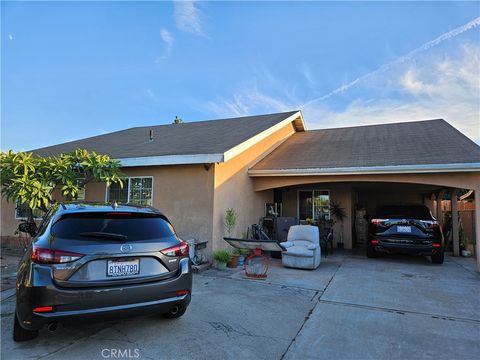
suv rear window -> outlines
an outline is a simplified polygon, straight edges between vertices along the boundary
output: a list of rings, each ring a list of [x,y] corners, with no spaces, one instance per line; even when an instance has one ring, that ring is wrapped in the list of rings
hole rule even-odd
[[[85,240],[91,238],[114,238],[116,235],[120,241],[122,237],[126,237],[124,240],[132,241],[158,239],[171,237],[175,234],[172,225],[162,217],[155,214],[129,213],[118,213],[92,213],[68,214],[63,217],[52,226],[51,235],[60,238],[66,239]]]
[[[402,218],[424,220],[432,220],[433,218],[430,211],[426,206],[420,205],[385,205],[377,208],[376,217],[378,218],[389,219]]]

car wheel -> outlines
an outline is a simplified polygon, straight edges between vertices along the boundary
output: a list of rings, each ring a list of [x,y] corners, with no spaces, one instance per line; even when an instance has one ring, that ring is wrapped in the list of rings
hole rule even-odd
[[[38,330],[28,330],[23,328],[20,324],[17,316],[15,311],[14,320],[13,335],[13,339],[15,342],[19,342],[31,340],[37,337],[38,335]]]
[[[375,258],[377,257],[377,253],[371,246],[367,245],[366,248],[366,256],[369,258]]]
[[[432,263],[437,264],[443,264],[444,260],[444,253],[443,251],[432,255],[431,256]]]
[[[181,317],[186,311],[187,307],[185,304],[181,303],[173,306],[172,306],[168,312],[163,314],[164,317],[168,319],[172,319]]]

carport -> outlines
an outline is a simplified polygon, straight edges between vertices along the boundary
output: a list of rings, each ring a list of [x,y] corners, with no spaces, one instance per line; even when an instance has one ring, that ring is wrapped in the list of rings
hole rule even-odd
[[[344,241],[346,249],[354,246],[353,223],[355,207],[361,205],[371,212],[379,202],[407,202],[422,203],[428,206],[441,223],[441,202],[446,192],[451,198],[453,252],[455,256],[459,254],[458,194],[462,189],[472,190],[475,201],[475,222],[477,267],[480,272],[480,201],[477,195],[480,191],[480,147],[442,119],[403,123],[308,131],[294,134],[263,159],[249,169],[249,175],[252,179],[256,191],[272,191],[273,202],[281,202],[282,215],[300,217],[315,213],[316,209],[312,204],[312,212],[304,211],[301,205],[315,203],[314,198],[324,196],[319,202],[326,200],[340,202],[350,216],[344,222]],[[311,201],[308,197],[311,190]],[[339,231],[337,223],[335,231]]]

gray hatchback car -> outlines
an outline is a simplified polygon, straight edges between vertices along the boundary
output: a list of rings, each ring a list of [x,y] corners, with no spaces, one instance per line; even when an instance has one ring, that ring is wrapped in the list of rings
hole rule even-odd
[[[172,225],[164,215],[151,207],[84,202],[80,203],[61,203],[53,205],[42,221],[30,247],[21,260],[18,271],[13,337],[15,341],[24,341],[37,337],[39,329],[46,325],[51,330],[55,330],[58,323],[80,320],[108,318],[144,313],[162,314],[168,318],[177,318],[184,314],[191,299],[192,277],[188,244],[177,236]]]

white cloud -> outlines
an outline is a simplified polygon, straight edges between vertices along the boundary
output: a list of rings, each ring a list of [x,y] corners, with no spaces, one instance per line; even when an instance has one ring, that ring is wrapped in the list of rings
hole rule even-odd
[[[346,84],[342,85],[336,89],[322,96],[309,101],[303,105],[305,106],[314,102],[325,100],[333,96],[344,92],[362,82],[380,74],[387,72],[396,67],[402,64],[410,61],[422,53],[432,48],[437,46],[446,41],[456,37],[479,26],[480,26],[480,17],[478,17],[463,25],[449,31],[432,40],[425,43],[403,56],[399,57],[392,61],[383,65],[375,70],[361,76]]]
[[[196,6],[195,1],[174,1],[174,16],[175,22],[178,28],[183,31],[196,35],[201,36],[206,36],[206,35],[203,29],[201,18],[202,14],[198,7]]]
[[[14,40],[13,39],[13,35],[11,34],[9,34],[7,35],[10,41]]]
[[[161,29],[160,32],[160,36],[162,40],[165,44],[165,48],[164,53],[161,58],[165,58],[170,54],[174,44],[175,40],[173,36],[169,31],[165,29]]]

